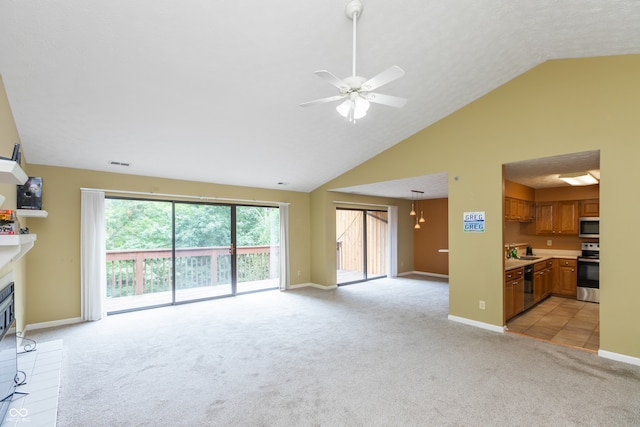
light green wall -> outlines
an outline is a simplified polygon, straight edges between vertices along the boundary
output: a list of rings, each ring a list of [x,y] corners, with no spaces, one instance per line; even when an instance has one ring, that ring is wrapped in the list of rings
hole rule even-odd
[[[601,150],[601,210],[602,228],[601,349],[640,358],[640,312],[637,308],[640,292],[634,266],[635,252],[628,247],[639,240],[640,232],[633,225],[640,203],[634,187],[640,176],[637,160],[640,156],[640,128],[638,124],[640,92],[640,56],[630,56],[550,61],[526,73],[309,194],[216,185],[30,165],[26,171],[31,175],[44,177],[44,204],[50,215],[47,219],[29,219],[29,227],[38,234],[37,244],[27,256],[26,299],[28,324],[78,317],[80,313],[79,242],[80,188],[85,187],[291,202],[291,276],[293,284],[311,282],[323,285],[335,284],[335,196],[329,189],[442,172],[449,174],[449,232],[450,314],[498,326],[502,325],[502,184],[501,167],[503,163],[597,149]],[[412,225],[400,214],[399,272],[412,270]],[[462,232],[462,214],[466,211],[486,211],[487,232],[469,235]],[[6,130],[8,104],[0,98],[0,150],[12,146],[17,132]],[[408,210],[407,201],[361,198],[364,203],[399,204],[399,212]],[[360,197],[340,194],[339,200],[351,201]],[[479,310],[477,302],[486,300],[486,310]]]
[[[496,326],[502,326],[502,294],[503,272],[502,247],[502,164],[517,161],[599,149],[601,153],[601,185],[602,257],[600,318],[601,322],[601,349],[640,358],[640,291],[635,263],[636,251],[629,249],[640,237],[635,218],[640,206],[636,183],[640,181],[640,118],[640,55],[549,61],[533,69],[314,191],[312,197],[314,211],[330,204],[323,194],[328,189],[443,172],[449,173],[449,248],[450,314]],[[484,211],[486,215],[486,232],[482,234],[465,234],[462,230],[462,216],[465,211]],[[331,264],[331,260],[313,257],[312,271],[321,271],[320,263]],[[312,218],[312,227],[326,227],[327,218],[317,215]],[[330,245],[329,232],[324,242],[313,241],[313,246]],[[479,310],[479,300],[486,300],[486,310]]]
[[[80,188],[90,188],[198,196],[281,202],[289,203],[291,284],[297,284],[309,282],[310,257],[309,250],[309,193],[303,193],[219,185],[73,169],[35,165],[29,165],[29,175],[43,177],[43,207],[49,214],[46,219],[30,219],[30,229],[39,236],[35,246],[26,256],[29,268],[28,287],[28,302],[26,310],[28,324],[75,318],[80,317]]]

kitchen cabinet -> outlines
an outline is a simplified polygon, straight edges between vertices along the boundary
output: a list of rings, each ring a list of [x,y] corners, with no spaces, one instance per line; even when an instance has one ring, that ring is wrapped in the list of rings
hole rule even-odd
[[[553,260],[546,260],[534,264],[533,281],[534,303],[538,303],[545,298],[550,295],[553,284]]]
[[[577,259],[555,259],[553,268],[554,274],[554,281],[552,293],[557,295],[576,298],[577,294]]]
[[[537,204],[536,213],[536,234],[578,235],[579,201],[560,201],[558,202],[542,202]]]
[[[532,222],[535,217],[535,206],[534,202],[509,197],[505,197],[504,211],[505,215],[505,220],[509,221],[526,222]]]
[[[504,279],[504,318],[505,322],[509,319],[520,313],[524,310],[524,268],[519,268],[517,269],[513,269],[505,272]]]
[[[580,212],[579,217],[599,217],[599,199],[591,199],[587,200],[580,200]]]
[[[531,222],[535,220],[535,203],[530,201],[521,201],[522,203],[522,217],[524,222]]]
[[[544,277],[543,284],[544,282],[543,291],[543,299],[549,296],[552,292],[553,285],[554,281],[553,270],[553,260],[545,260],[546,266],[543,272],[545,272]]]

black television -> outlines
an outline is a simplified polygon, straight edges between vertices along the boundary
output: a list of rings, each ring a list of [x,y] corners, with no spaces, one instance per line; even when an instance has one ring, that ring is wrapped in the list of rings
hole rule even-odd
[[[4,421],[15,391],[16,386],[17,362],[17,342],[15,332],[15,324],[14,283],[12,282],[0,291],[0,424]]]

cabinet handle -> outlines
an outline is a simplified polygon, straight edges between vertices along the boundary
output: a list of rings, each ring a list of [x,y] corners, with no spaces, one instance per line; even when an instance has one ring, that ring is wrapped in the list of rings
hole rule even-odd
[[[572,268],[572,270],[570,271],[574,272],[576,270]]]

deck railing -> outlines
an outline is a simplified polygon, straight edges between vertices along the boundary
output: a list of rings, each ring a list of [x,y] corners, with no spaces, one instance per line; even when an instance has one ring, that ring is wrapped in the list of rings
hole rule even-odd
[[[146,294],[171,290],[173,278],[173,254],[171,249],[145,249],[143,250],[111,250],[106,252],[107,269],[107,297],[117,297]],[[176,249],[175,270],[176,290],[231,283],[231,259],[228,247],[207,247],[203,248],[194,248]],[[237,248],[237,282],[244,282],[271,279],[279,277],[279,246],[245,246]]]

